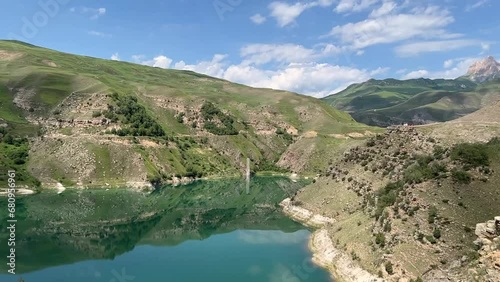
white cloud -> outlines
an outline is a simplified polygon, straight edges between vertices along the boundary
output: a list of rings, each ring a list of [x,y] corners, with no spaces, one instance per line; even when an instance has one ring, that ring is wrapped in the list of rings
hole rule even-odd
[[[409,73],[408,73],[401,78],[405,80],[408,79],[414,79],[418,78],[427,77],[429,76],[429,71],[425,70],[416,70],[418,71],[413,71]]]
[[[444,62],[444,70],[433,71],[425,70],[419,70],[410,72],[402,76],[402,79],[406,79],[421,78],[421,77],[434,79],[438,78],[453,79],[457,78],[466,74],[469,68],[473,63],[477,62],[480,58],[469,57],[471,58],[460,58],[448,60]]]
[[[120,61],[121,60],[119,55],[118,53],[114,53],[111,57],[111,60],[118,61]]]
[[[297,17],[301,15],[304,11],[310,7],[308,4],[298,3],[292,5],[282,2],[273,2],[268,6],[271,11],[271,16],[276,19],[280,27],[284,27],[293,23]]]
[[[244,46],[239,53],[244,60],[243,64],[253,64],[260,65],[272,62],[281,63],[304,62],[315,60],[315,59],[332,55],[336,55],[342,52],[342,49],[332,44],[322,44],[313,49],[306,48],[302,45],[290,44],[252,44]]]
[[[81,7],[73,7],[69,9],[71,10],[70,11],[74,13],[78,13],[89,16],[91,18],[89,19],[95,20],[105,15],[107,11],[107,9],[103,7],[99,8]]]
[[[351,84],[365,81],[371,77],[368,71],[349,67],[319,63],[292,63],[284,67],[274,70],[267,70],[259,69],[253,66],[237,65],[230,66],[224,74],[224,79],[256,87],[260,87],[285,90],[291,91],[317,97],[322,97],[339,91],[344,89]]]
[[[468,12],[470,12],[487,4],[491,0],[477,0],[476,3],[475,3],[471,5],[467,5],[465,9]]]
[[[188,65],[183,61],[177,62],[174,66],[175,69],[185,70],[189,70],[200,73],[215,77],[221,78],[224,73],[226,64],[224,61],[227,57],[227,55],[219,54],[213,56],[212,61],[202,61],[194,65]]]
[[[436,6],[430,6],[425,8],[414,9],[409,13],[404,13],[392,15],[387,15],[376,18],[371,18],[358,22],[334,27],[327,36],[331,36],[338,37],[344,43],[356,49],[361,49],[372,45],[392,43],[415,38],[441,38],[439,39],[456,37],[459,35],[453,34],[448,34],[443,28],[455,21],[448,10],[440,8]]]
[[[136,63],[141,64],[141,62],[145,60],[146,56],[141,54],[137,54],[139,55],[132,55],[132,57],[131,57],[133,62]]]
[[[370,13],[370,17],[374,18],[384,16],[391,13],[392,12],[397,8],[397,4],[394,2],[392,1],[382,2],[382,6],[377,9],[375,9]]]
[[[332,5],[336,0],[319,0],[315,1],[306,3],[298,2],[294,4],[289,4],[285,2],[277,1],[270,3],[268,7],[271,11],[271,16],[275,18],[278,23],[279,27],[284,27],[294,23],[296,18],[300,16],[305,10],[315,7],[327,7]]]
[[[370,72],[371,77],[372,76],[375,76],[383,74],[385,74],[391,69],[388,67],[380,67]]]
[[[479,45],[479,42],[475,40],[445,40],[441,41],[430,41],[411,43],[399,46],[395,48],[397,54],[402,57],[406,57],[418,55],[422,53],[437,52],[445,52],[475,45]]]
[[[183,61],[179,61],[172,65],[172,60],[164,56],[159,56],[151,60],[144,60],[144,56],[140,55],[136,55],[132,58],[135,62],[151,66],[184,70],[189,70],[215,77],[225,79],[233,82],[240,83],[254,87],[286,90],[316,97],[323,97],[342,90],[354,83],[359,83],[367,80],[373,76],[387,72],[389,68],[379,68],[372,71],[350,67],[323,63],[308,62],[290,63],[270,69],[261,68],[256,64],[243,61],[241,64],[230,64],[226,61],[227,55],[216,54],[210,61],[202,61],[196,64],[187,64]]]
[[[102,37],[112,37],[112,35],[107,33],[96,31],[88,31],[88,34],[93,36]]]
[[[335,10],[337,13],[358,12],[365,10],[369,8],[373,5],[379,2],[379,0],[341,0],[336,7]]]
[[[253,22],[258,25],[263,24],[266,20],[267,19],[263,16],[259,14],[256,14],[254,15],[250,18],[252,22]]]
[[[451,67],[452,65],[453,67],[454,61],[455,60],[447,60],[443,63],[443,67],[447,69]]]
[[[490,47],[491,47],[489,43],[481,42],[481,46],[482,52],[479,54],[483,55],[488,52],[490,51]]]
[[[240,53],[241,61],[236,64],[231,64],[226,55],[217,54],[210,60],[202,61],[195,64],[188,64],[183,61],[179,61],[174,64],[168,58],[168,66],[175,69],[184,70],[189,70],[204,74],[255,87],[268,88],[291,91],[317,97],[323,97],[344,89],[353,83],[363,82],[374,76],[386,73],[389,68],[379,68],[372,70],[359,69],[352,67],[316,62],[323,58],[343,52],[343,49],[330,44],[319,44],[310,49],[301,45],[289,44],[250,44],[241,48]],[[149,61],[142,55],[136,55],[131,58],[135,62],[155,66],[158,62],[160,57]]]
[[[173,60],[163,55],[160,55],[156,57],[151,60],[144,60],[144,56],[140,55],[135,55],[131,58],[137,63],[138,63],[149,66],[167,69],[168,68],[170,68],[172,61]]]
[[[105,15],[106,13],[106,8],[98,8],[96,13],[90,18],[92,19],[96,19],[100,17]]]

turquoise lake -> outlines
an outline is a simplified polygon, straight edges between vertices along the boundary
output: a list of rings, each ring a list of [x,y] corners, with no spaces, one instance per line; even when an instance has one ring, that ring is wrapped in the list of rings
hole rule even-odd
[[[0,267],[0,282],[17,282],[21,277],[26,282],[111,282],[144,281],[193,282],[197,281],[216,282],[234,281],[249,282],[292,282],[305,281],[324,282],[331,281],[327,272],[313,265],[307,245],[311,231],[285,217],[279,210],[279,201],[293,194],[305,184],[294,183],[285,178],[262,178],[254,178],[249,186],[240,180],[201,182],[179,187],[168,187],[151,194],[122,190],[90,190],[78,191],[68,190],[60,195],[50,192],[45,192],[18,200],[18,224],[16,250],[16,275],[8,274],[5,262]],[[5,226],[6,216],[1,211],[0,254],[7,254]]]

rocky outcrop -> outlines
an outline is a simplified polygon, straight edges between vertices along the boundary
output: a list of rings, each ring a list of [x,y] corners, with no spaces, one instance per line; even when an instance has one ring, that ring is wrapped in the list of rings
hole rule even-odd
[[[500,77],[500,64],[491,56],[483,60],[475,63],[469,68],[467,75],[470,79],[476,82],[480,83],[492,80]]]
[[[488,274],[491,281],[500,281],[500,215],[493,220],[491,220],[485,223],[480,223],[476,225],[475,234],[479,237],[474,243],[478,246],[479,250],[479,254],[481,255],[480,261]]]
[[[335,221],[334,219],[317,214],[307,209],[293,205],[291,199],[287,198],[279,204],[283,209],[284,213],[293,219],[307,226],[315,227],[320,229],[314,232],[310,237],[309,247],[313,253],[313,262],[318,265],[330,271],[335,281],[339,280],[349,282],[384,282],[385,280],[377,277],[360,267],[349,255],[336,248],[328,232],[327,226]]]
[[[290,217],[295,220],[307,226],[312,227],[319,228],[331,223],[335,222],[335,220],[331,218],[316,214],[304,208],[293,205],[293,204],[290,198],[288,198],[279,203],[285,213]]]

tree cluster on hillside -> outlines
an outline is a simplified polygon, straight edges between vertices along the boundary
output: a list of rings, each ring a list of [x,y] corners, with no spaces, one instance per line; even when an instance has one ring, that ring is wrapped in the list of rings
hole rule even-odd
[[[108,109],[104,114],[105,117],[113,122],[121,121],[121,123],[129,126],[118,130],[112,130],[112,133],[121,136],[139,136],[162,137],[166,135],[164,131],[157,121],[154,120],[148,113],[145,107],[139,104],[136,97],[128,96],[120,96],[114,92],[111,96],[116,105],[108,105]]]
[[[38,187],[42,184],[27,171],[27,164],[29,156],[29,141],[25,138],[14,137],[6,128],[0,128],[0,173],[0,183],[4,183],[7,179],[6,171],[11,170],[16,171],[16,182],[33,185]]]
[[[235,121],[233,117],[229,115],[224,113],[219,109],[211,102],[205,102],[201,109],[201,114],[205,122],[204,128],[209,132],[216,135],[238,135],[239,131],[234,126]],[[222,126],[219,126],[217,123],[218,120]]]

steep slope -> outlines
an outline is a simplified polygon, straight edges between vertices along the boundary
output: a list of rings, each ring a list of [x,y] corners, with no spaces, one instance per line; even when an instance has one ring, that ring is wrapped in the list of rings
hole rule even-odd
[[[434,80],[426,79],[415,79],[402,81],[393,79],[379,80],[370,80],[364,83],[353,85],[339,93],[323,98],[324,101],[341,110],[349,112],[357,121],[371,125],[386,126],[404,123],[425,124],[435,122],[442,122],[458,118],[480,109],[493,95],[498,93],[500,87],[498,63],[490,56],[486,60],[478,62],[471,67],[467,75],[453,80],[438,79]]]
[[[272,171],[291,170],[293,162],[300,159],[302,165],[293,167],[294,172],[311,173],[323,163],[312,163],[310,157],[316,153],[334,154],[336,150],[325,147],[333,142],[340,146],[349,142],[338,138],[354,132],[363,134],[371,128],[356,123],[348,114],[339,111],[316,99],[288,92],[252,88],[188,71],[168,70],[121,62],[110,61],[62,53],[17,42],[0,41],[0,127],[2,139],[0,170],[17,169],[19,182],[32,186],[41,185],[52,186],[58,182],[71,186],[140,186],[148,182],[158,183],[177,180],[181,177],[224,176],[239,174],[243,168],[247,157],[251,159],[254,171]],[[293,148],[300,148],[310,153],[303,156]]]
[[[485,230],[484,226],[491,226],[492,220],[500,215],[500,153],[499,131],[487,142],[474,143],[481,137],[474,134],[457,139],[453,130],[443,139],[427,133],[428,126],[416,127],[403,126],[389,128],[386,133],[373,138],[365,143],[346,152],[341,160],[334,162],[316,181],[291,198],[291,204],[310,211],[312,215],[316,214],[331,218],[333,222],[322,227],[324,251],[335,254],[324,261],[325,266],[341,273],[346,273],[347,268],[335,270],[335,262],[340,258],[349,261],[349,269],[354,269],[358,266],[389,281],[500,281],[500,231]],[[451,123],[443,123],[441,128],[447,128]],[[472,115],[464,120],[475,119]],[[496,120],[500,111],[495,111]]]

